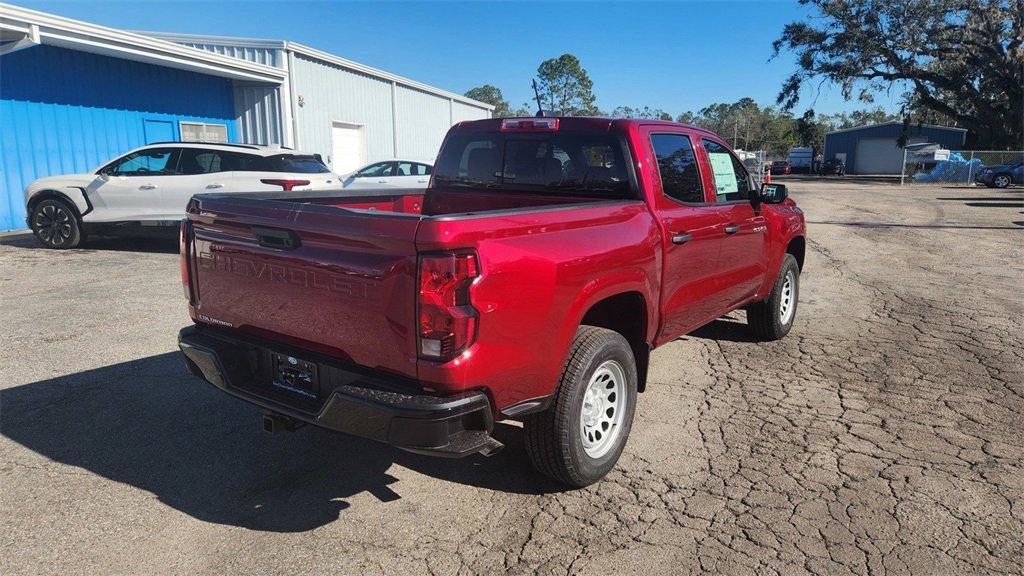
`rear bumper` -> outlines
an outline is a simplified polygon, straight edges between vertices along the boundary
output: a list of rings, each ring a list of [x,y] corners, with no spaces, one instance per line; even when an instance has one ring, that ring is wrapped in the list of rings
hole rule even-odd
[[[179,346],[185,357],[189,371],[227,393],[272,413],[325,428],[387,443],[411,451],[441,456],[460,457],[480,452],[491,453],[503,446],[489,436],[494,426],[489,398],[483,392],[468,392],[452,396],[439,396],[398,392],[385,382],[334,368],[331,380],[344,382],[323,393],[315,409],[304,409],[270,394],[257,393],[253,381],[260,372],[257,365],[259,355],[268,350],[258,344],[189,326],[179,332]]]

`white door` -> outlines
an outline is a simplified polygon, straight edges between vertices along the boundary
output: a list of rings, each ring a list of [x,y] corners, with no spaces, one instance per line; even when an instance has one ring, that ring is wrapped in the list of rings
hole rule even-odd
[[[165,219],[162,190],[175,179],[174,172],[177,162],[178,148],[151,148],[129,154],[107,166],[89,188],[90,197],[94,198],[95,214],[89,219],[95,221],[137,221]]]
[[[332,145],[331,166],[334,173],[345,175],[364,165],[366,161],[366,149],[362,127],[357,125],[334,122],[332,126]]]

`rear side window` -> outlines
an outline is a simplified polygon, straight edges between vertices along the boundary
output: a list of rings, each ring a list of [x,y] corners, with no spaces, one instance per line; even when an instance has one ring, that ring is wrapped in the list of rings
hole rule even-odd
[[[716,142],[706,139],[702,139],[702,143],[708,155],[712,170],[716,188],[717,202],[726,202],[749,199],[751,184],[747,171],[740,161],[730,153],[726,147]]]
[[[651,134],[651,141],[657,160],[663,193],[667,196],[681,202],[690,203],[704,203],[704,194],[699,171],[693,147],[689,137],[682,134]]]
[[[421,176],[430,174],[430,166],[419,163],[407,162],[398,162],[397,167],[398,165],[397,176]]]
[[[434,183],[440,187],[478,187],[497,188],[513,192],[537,192],[621,198],[634,195],[623,145],[618,137],[607,132],[506,133],[498,132],[467,132],[452,133],[445,143],[435,168]]]
[[[231,171],[244,171],[265,170],[262,167],[264,163],[261,157],[249,154],[209,149],[192,149],[184,148],[181,153],[177,173],[183,175],[193,175]]]
[[[264,170],[275,172],[305,173],[309,174],[324,173],[330,172],[329,168],[324,164],[318,156],[311,156],[287,154],[265,157],[265,166]]]

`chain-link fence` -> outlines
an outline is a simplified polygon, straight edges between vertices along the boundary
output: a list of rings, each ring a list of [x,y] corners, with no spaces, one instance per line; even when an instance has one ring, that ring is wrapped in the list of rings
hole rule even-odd
[[[1024,151],[993,151],[971,150],[955,151],[937,150],[930,148],[915,150],[908,148],[905,152],[905,157],[901,179],[902,185],[919,184],[955,184],[966,185],[975,184],[992,186],[996,185],[1011,184],[1021,185],[1021,164],[1024,160]]]
[[[755,178],[756,182],[760,183],[764,181],[766,169],[766,151],[762,150],[754,151],[736,150],[737,154],[749,173]]]

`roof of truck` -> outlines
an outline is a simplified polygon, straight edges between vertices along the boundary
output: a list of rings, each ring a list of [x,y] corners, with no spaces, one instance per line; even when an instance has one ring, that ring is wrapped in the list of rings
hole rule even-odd
[[[659,125],[667,127],[682,128],[714,135],[714,132],[701,127],[663,120],[643,118],[619,118],[596,116],[546,116],[542,118],[558,118],[560,129],[591,130],[609,129],[613,124],[628,125],[632,124],[639,125]],[[494,118],[459,122],[455,126],[461,129],[478,130],[492,130],[499,129],[502,121],[516,119],[535,119],[541,117],[524,117]]]

